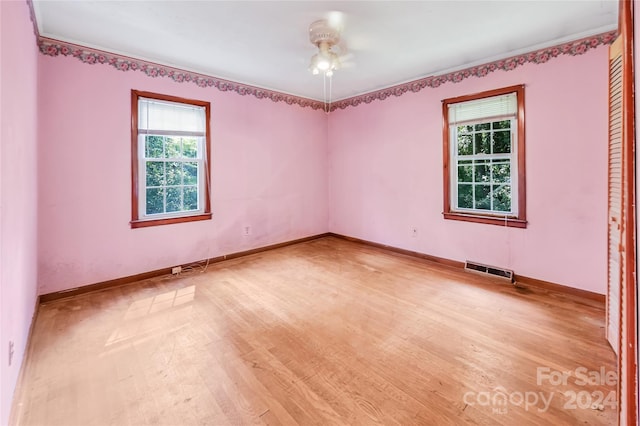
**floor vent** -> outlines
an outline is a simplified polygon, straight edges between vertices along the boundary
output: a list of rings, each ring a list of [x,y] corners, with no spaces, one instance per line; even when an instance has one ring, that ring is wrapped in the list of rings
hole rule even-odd
[[[466,261],[465,264],[465,270],[494,276],[506,279],[513,283],[514,281],[514,275],[513,271],[506,269],[496,267],[482,264],[476,262]]]

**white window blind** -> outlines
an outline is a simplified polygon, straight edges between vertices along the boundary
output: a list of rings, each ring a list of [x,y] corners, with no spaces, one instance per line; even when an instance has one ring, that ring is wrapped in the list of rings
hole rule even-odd
[[[165,135],[174,135],[205,136],[206,132],[206,127],[205,108],[197,106],[157,100],[145,98],[139,98],[138,107],[138,125],[139,133],[155,133],[159,132]]]
[[[452,104],[449,105],[448,116],[449,124],[456,125],[482,120],[486,122],[506,119],[515,118],[518,110],[516,93],[511,93],[505,95],[490,97]]]

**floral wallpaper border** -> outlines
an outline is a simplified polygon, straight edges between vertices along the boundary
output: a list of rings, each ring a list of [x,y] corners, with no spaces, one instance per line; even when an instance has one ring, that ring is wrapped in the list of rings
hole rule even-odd
[[[249,95],[261,99],[269,99],[275,102],[281,102],[302,107],[309,107],[315,110],[327,110],[327,106],[324,102],[240,83],[211,76],[191,72],[69,43],[40,36],[37,26],[32,0],[27,0],[39,50],[42,54],[50,56],[72,56],[87,64],[102,64],[109,65],[121,71],[140,71],[153,78],[160,77],[169,78],[178,83],[192,83],[204,88],[212,87],[222,91],[232,91],[243,96]],[[383,100],[392,96],[398,97],[410,92],[416,93],[426,88],[435,88],[447,83],[457,83],[471,77],[483,77],[495,71],[509,71],[527,63],[541,64],[559,56],[566,55],[574,56],[581,55],[594,48],[612,43],[617,35],[617,30],[605,33],[511,57],[445,74],[427,77],[334,102],[330,105],[329,110],[333,111],[351,106],[355,107],[363,103],[368,104],[375,100]]]
[[[331,106],[331,110],[344,109],[350,106],[356,106],[362,103],[367,104],[375,100],[383,100],[391,96],[400,96],[408,92],[418,92],[428,87],[435,88],[448,82],[457,83],[471,77],[483,77],[498,70],[509,71],[527,63],[541,64],[562,55],[576,56],[581,55],[594,48],[612,43],[617,35],[617,30],[554,46],[496,61],[437,76],[433,76],[424,78],[334,102]]]
[[[193,83],[203,88],[213,87],[221,91],[233,91],[241,95],[250,95],[260,99],[269,99],[275,102],[284,102],[290,105],[296,104],[302,107],[310,107],[314,109],[321,109],[325,106],[323,102],[239,83],[215,77],[182,70],[170,67],[76,45],[46,38],[40,37],[38,44],[41,53],[50,56],[72,56],[87,64],[102,64],[109,65],[121,71],[140,71],[153,78],[160,77],[165,77],[179,83]]]

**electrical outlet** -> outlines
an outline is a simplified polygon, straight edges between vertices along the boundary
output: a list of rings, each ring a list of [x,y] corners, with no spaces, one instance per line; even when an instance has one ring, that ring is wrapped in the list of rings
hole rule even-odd
[[[9,354],[8,361],[9,366],[11,366],[14,353],[14,343],[13,341],[9,341],[9,351],[8,356]]]
[[[413,238],[416,238],[418,235],[418,229],[416,228],[412,228],[412,232],[411,234]]]
[[[177,266],[172,268],[172,274],[175,275],[180,274],[182,272],[182,268],[181,266]]]
[[[243,235],[245,236],[247,236],[251,235],[251,226],[245,226],[243,229]]]

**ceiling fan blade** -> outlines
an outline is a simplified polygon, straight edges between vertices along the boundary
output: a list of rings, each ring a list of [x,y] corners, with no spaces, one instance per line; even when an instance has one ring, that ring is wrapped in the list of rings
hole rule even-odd
[[[351,52],[346,52],[348,53],[340,54],[339,55],[339,60],[342,62],[348,62],[354,59],[355,55]]]
[[[349,53],[349,49],[348,49],[346,40],[342,37],[341,37],[340,41],[335,45],[333,47],[334,52],[339,56],[343,56]]]
[[[326,19],[329,25],[334,28],[340,32],[343,30],[345,23],[345,13],[338,11],[331,11],[326,14]]]

